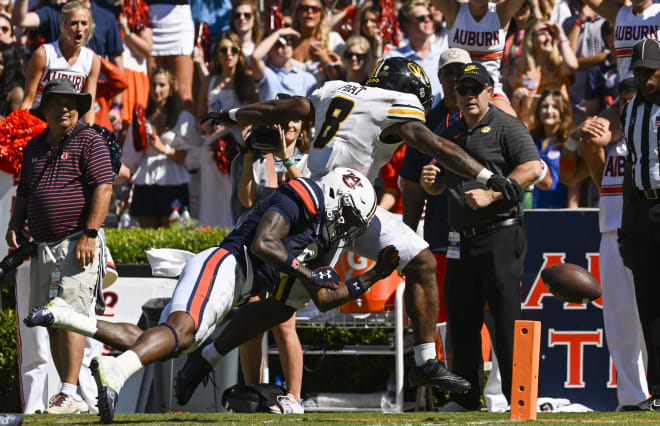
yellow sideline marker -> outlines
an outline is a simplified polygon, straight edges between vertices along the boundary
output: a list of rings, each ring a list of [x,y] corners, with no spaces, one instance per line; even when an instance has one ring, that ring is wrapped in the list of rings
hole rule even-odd
[[[541,329],[541,321],[525,321],[519,320],[515,322],[514,337],[513,363],[510,420],[536,420],[537,414],[538,379]]]

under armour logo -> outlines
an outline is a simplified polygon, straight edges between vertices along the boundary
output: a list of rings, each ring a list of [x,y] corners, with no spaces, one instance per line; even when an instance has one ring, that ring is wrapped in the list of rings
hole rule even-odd
[[[352,287],[357,291],[360,290],[360,286],[359,288],[358,283],[357,281],[353,281],[352,283]]]
[[[38,162],[38,158],[37,157],[33,157],[31,160],[31,163],[34,164]]]
[[[330,271],[322,271],[319,273],[319,277],[322,279],[330,279],[332,275]]]

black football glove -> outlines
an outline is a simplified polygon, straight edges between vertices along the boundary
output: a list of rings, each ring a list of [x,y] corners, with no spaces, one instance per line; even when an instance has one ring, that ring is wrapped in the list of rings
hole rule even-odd
[[[499,174],[494,174],[487,180],[487,187],[497,192],[501,192],[504,198],[505,199],[514,202],[518,202],[522,201],[523,195],[523,190],[522,188],[515,179],[505,177]]]
[[[337,273],[332,267],[328,266],[324,266],[313,270],[311,274],[311,282],[314,287],[320,288],[324,288],[332,290],[336,290],[339,286],[340,279]]]
[[[398,266],[400,261],[399,253],[395,246],[391,245],[388,245],[380,251],[376,264],[373,269],[380,275],[381,279],[387,278]]]
[[[224,109],[208,112],[202,119],[201,122],[203,124],[208,121],[210,121],[214,124],[225,124],[232,125],[238,123],[230,118],[228,110]]]

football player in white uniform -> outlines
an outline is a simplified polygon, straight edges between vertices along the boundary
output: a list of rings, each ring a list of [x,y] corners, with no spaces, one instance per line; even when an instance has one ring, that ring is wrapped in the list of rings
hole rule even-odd
[[[360,171],[373,181],[381,168],[403,141],[434,157],[441,166],[456,173],[484,183],[507,199],[520,200],[523,192],[516,181],[493,173],[481,165],[455,144],[434,134],[423,123],[433,101],[430,80],[422,68],[411,59],[394,57],[379,62],[364,86],[353,82],[331,81],[314,91],[310,98],[298,98],[260,102],[237,109],[210,112],[204,119],[226,124],[243,123],[257,125],[269,125],[296,120],[315,122],[316,135],[309,152],[308,165],[313,179],[319,179],[337,167],[349,167]],[[400,255],[399,269],[406,277],[405,300],[407,312],[413,323],[415,346],[415,366],[409,371],[408,381],[416,385],[434,385],[451,392],[469,391],[470,383],[450,372],[437,358],[435,348],[435,326],[438,309],[438,293],[435,276],[436,261],[426,242],[397,217],[379,207],[366,232],[350,244],[351,251],[370,259],[376,259],[380,250],[389,245],[396,246]],[[241,308],[213,344],[219,354],[224,354],[258,333],[271,328],[278,317],[280,322],[289,318],[296,309],[300,309],[310,299],[299,294],[292,298],[290,288],[284,291],[277,291],[276,296]],[[175,390],[179,403],[186,404],[196,387],[211,370],[212,365],[192,356],[179,373]]]

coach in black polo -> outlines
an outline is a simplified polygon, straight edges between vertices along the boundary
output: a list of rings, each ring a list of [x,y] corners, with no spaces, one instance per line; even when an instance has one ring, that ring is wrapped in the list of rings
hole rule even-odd
[[[522,223],[522,204],[503,200],[502,195],[487,189],[484,184],[447,172],[446,183],[449,190],[448,223],[452,229],[449,240],[445,293],[454,359],[453,370],[471,382],[472,388],[467,394],[452,394],[452,401],[461,405],[456,409],[479,410],[482,385],[479,366],[482,361],[480,331],[482,327],[485,303],[487,302],[495,320],[495,348],[501,371],[503,392],[510,400],[514,321],[521,318],[521,301],[520,284],[523,262],[526,251],[526,238]],[[474,63],[464,65],[457,75],[456,88],[457,103],[463,114],[462,119],[446,130],[442,136],[453,141],[486,167],[518,182],[522,187],[526,187],[541,177],[542,168],[538,152],[526,127],[517,119],[489,104],[493,89],[493,80],[483,66]]]

